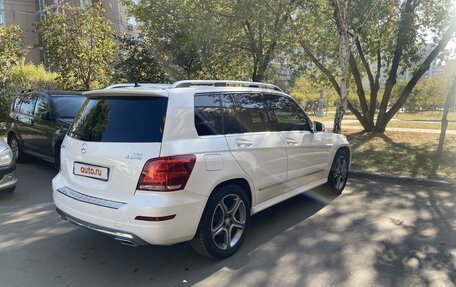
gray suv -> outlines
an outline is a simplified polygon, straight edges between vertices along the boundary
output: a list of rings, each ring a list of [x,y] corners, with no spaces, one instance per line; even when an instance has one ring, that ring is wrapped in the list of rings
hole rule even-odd
[[[6,130],[7,132],[7,141],[13,152],[16,162],[21,162],[25,160],[26,155],[32,155],[53,163],[58,167],[60,164],[60,146],[65,135],[76,114],[85,100],[81,92],[67,91],[54,91],[40,90],[20,93],[13,101],[7,120]]]

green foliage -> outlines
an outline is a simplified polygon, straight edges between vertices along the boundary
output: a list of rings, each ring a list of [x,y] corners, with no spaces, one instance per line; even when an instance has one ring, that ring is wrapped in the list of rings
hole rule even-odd
[[[12,67],[9,76],[4,85],[2,91],[2,95],[0,105],[0,121],[4,121],[9,110],[12,98],[23,90],[34,89],[62,89],[62,87],[57,80],[58,76],[58,73],[47,72],[42,65],[25,64],[27,65],[17,65]]]
[[[422,110],[434,110],[438,108],[442,108],[444,104],[445,98],[448,92],[449,88],[449,82],[447,78],[441,77],[435,77],[423,80],[418,83],[411,93],[407,101],[403,106],[405,110],[410,112],[414,112]],[[392,99],[397,99],[407,83],[399,82],[393,91]]]
[[[174,78],[179,79],[209,78],[214,79],[226,78],[231,79],[243,79],[264,80],[268,68],[272,60],[286,48],[286,39],[292,37],[290,25],[292,5],[286,0],[273,1],[255,0],[232,1],[224,0],[199,0],[195,1],[175,0],[143,0],[136,4],[129,0],[124,1],[129,5],[130,11],[139,21],[146,40],[155,54],[163,55],[159,60],[168,73]]]
[[[119,52],[115,66],[115,74],[114,76],[115,82],[164,83],[169,81],[167,76],[154,56],[152,52],[144,42],[143,40],[127,36],[122,36],[119,40],[120,43],[119,48]]]
[[[412,94],[416,84],[429,67],[425,59],[428,58],[428,62],[437,58],[456,29],[456,22],[454,17],[455,7],[453,0],[430,0],[426,1],[412,0],[388,1],[366,0],[340,0],[338,4],[347,5],[351,53],[350,68],[352,76],[350,80],[356,84],[356,95],[359,105],[352,103],[348,106],[367,131],[383,132],[387,124]],[[296,62],[301,63],[304,74],[309,80],[321,82],[328,81],[336,90],[340,89],[339,40],[338,24],[335,15],[334,2],[327,0],[303,1],[297,1],[299,9],[295,16],[296,40],[302,49],[296,50]],[[395,87],[398,77],[406,71],[411,72],[413,77],[402,87]],[[391,91],[400,91],[400,95],[394,98]]]
[[[111,65],[115,57],[117,48],[115,41],[115,36],[110,25],[110,21],[105,18],[103,14],[104,10],[99,6],[95,5],[84,9],[78,6],[72,6],[69,3],[61,4],[45,10],[45,19],[39,23],[38,30],[42,38],[43,45],[52,69],[58,71],[60,75],[59,79],[67,88],[74,89],[80,88],[89,89],[105,85],[108,82],[112,75]]]
[[[16,25],[11,25],[9,26],[0,26],[0,88],[2,88],[5,84],[13,67],[16,65],[20,64],[23,60],[27,51],[24,45],[24,40],[23,33],[20,27]]]
[[[45,89],[54,90],[62,89],[63,88],[57,81],[58,77],[58,73],[46,71],[43,65],[26,64],[13,67],[9,81],[18,90],[37,89],[41,88]]]
[[[218,79],[225,77],[239,77],[243,71],[242,67],[243,63],[231,57],[234,53],[227,53],[221,41],[214,36],[218,33],[217,25],[201,16],[201,12],[196,3],[182,0],[144,0],[136,4],[132,1],[124,1],[129,5],[130,11],[140,23],[143,36],[150,50],[156,55],[160,55],[159,61],[161,65],[173,80],[205,78]]]
[[[307,104],[310,102],[315,102],[319,100],[320,94],[320,90],[322,89],[319,89],[313,85],[311,81],[310,81],[304,77],[300,77],[295,83],[293,87],[290,90],[290,95],[302,106]]]
[[[8,26],[0,26],[0,121],[4,123],[10,102],[15,90],[14,84],[13,86],[10,80],[11,74],[15,66],[23,62],[27,50],[24,45],[23,38],[23,33],[20,27],[15,25]]]

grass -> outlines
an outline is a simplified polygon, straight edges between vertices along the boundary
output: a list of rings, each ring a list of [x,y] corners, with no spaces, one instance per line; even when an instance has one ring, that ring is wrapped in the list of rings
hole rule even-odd
[[[447,135],[439,169],[434,176],[431,172],[432,163],[438,143],[439,134],[413,133],[387,132],[381,135],[376,135],[357,133],[347,130],[343,130],[352,145],[352,168],[375,173],[387,173],[406,176],[425,178],[431,178],[444,180],[452,182],[456,182],[456,135]]]
[[[441,121],[443,113],[443,111],[422,111],[424,112],[408,113],[397,113],[394,118],[402,120],[409,120],[422,121],[431,120]],[[452,121],[456,121],[456,111],[450,111],[448,115],[448,120]]]
[[[424,111],[411,113],[400,112],[395,115],[392,119],[398,119],[406,121],[441,121],[443,113],[443,111]],[[456,121],[456,111],[450,111],[448,115],[448,121]],[[335,110],[329,110],[326,118],[333,119],[334,117]],[[346,114],[343,118],[350,119],[357,119],[353,114]]]
[[[442,116],[442,112],[432,112],[424,111],[426,112],[410,113],[398,113],[388,125],[388,127],[395,128],[406,128],[429,129],[436,129],[440,130],[441,126],[440,121]],[[334,119],[334,113],[328,113],[326,117],[320,118],[312,115],[310,119],[322,122],[332,122]],[[341,126],[362,126],[358,121],[354,122],[350,121],[351,122],[346,122]],[[450,121],[456,121],[456,111],[449,112],[448,119]],[[356,120],[355,116],[351,114],[347,114],[344,116],[344,120]],[[448,126],[448,130],[456,130],[456,122],[450,122]],[[429,121],[438,121],[436,122],[427,122]]]

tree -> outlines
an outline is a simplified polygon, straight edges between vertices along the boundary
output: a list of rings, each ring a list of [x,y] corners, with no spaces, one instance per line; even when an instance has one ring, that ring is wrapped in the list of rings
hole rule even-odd
[[[349,51],[348,61],[352,80],[356,83],[356,90],[360,105],[360,109],[356,108],[348,101],[347,106],[360,122],[366,131],[373,132],[383,132],[391,119],[406,102],[417,83],[452,37],[456,29],[456,17],[451,17],[454,13],[454,6],[451,0],[431,0],[427,1],[413,0],[394,0],[372,1],[350,0],[351,18],[348,34],[354,46],[354,51]],[[332,13],[328,13],[328,9],[334,2],[323,1],[312,1],[301,9],[300,18],[308,22],[301,26],[301,34],[300,43],[306,56],[314,65],[330,82],[339,95],[342,95],[341,86],[336,79],[337,74],[344,72],[339,69],[335,68],[340,55],[338,43],[340,32],[338,25],[337,7],[333,5]],[[412,72],[412,76],[395,102],[391,97],[399,75],[407,70]],[[376,7],[370,17],[366,17],[367,9],[376,3]],[[380,79],[384,73],[387,79],[382,89]],[[431,49],[429,53],[424,53],[425,47],[430,44]],[[367,76],[368,88],[363,84],[364,76]],[[432,34],[433,44],[425,42]],[[382,92],[380,100],[377,99],[381,90]],[[369,93],[370,97],[365,96]]]
[[[23,62],[25,56],[27,52],[26,47],[25,49],[23,32],[19,26],[15,25],[11,25],[7,26],[0,26],[0,89],[4,88],[14,66],[18,65]]]
[[[442,77],[435,77],[419,81],[411,92],[408,99],[403,106],[406,111],[415,112],[421,110],[434,110],[443,106],[445,101],[445,97],[448,92],[449,86],[449,79]],[[393,89],[391,97],[392,101],[396,101],[402,93],[406,86],[407,82],[401,80]]]
[[[443,147],[445,139],[446,132],[448,124],[448,119],[447,119],[450,107],[452,103],[454,103],[455,96],[456,92],[456,75],[454,75],[453,78],[453,82],[450,89],[449,88],[448,94],[445,101],[444,112],[442,117],[441,130],[438,146],[435,157],[433,162],[432,171],[435,173],[438,168],[443,150]]]
[[[0,26],[0,103],[0,121],[4,123],[8,111],[12,96],[13,96],[16,88],[11,82],[11,74],[15,66],[16,66],[23,62],[27,51],[23,41],[23,33],[20,27],[15,25],[11,25],[9,26]]]
[[[103,15],[103,9],[97,4],[92,5],[87,8],[83,8],[65,3],[46,9],[44,13],[45,17],[38,25],[38,31],[41,36],[44,49],[49,59],[51,69],[59,72],[62,82],[69,88],[79,88],[90,89],[96,86],[100,86],[107,83],[113,73],[111,67],[117,48],[115,41],[115,36],[111,28],[110,23]]]
[[[119,38],[120,45],[119,46],[119,51],[115,67],[115,75],[114,77],[116,82],[124,82],[163,83],[168,82],[168,77],[162,69],[156,58],[147,46],[142,39],[128,36],[123,36]]]
[[[200,15],[195,3],[181,0],[144,0],[136,4],[132,1],[126,0],[125,4],[129,7],[129,11],[139,22],[144,39],[152,53],[159,56],[158,60],[165,71],[173,80],[202,78],[206,77],[216,79],[230,75],[239,75],[242,69],[233,68],[229,56],[221,52],[223,47],[219,41],[212,41],[208,40],[214,32],[215,27]]]
[[[314,102],[314,103],[318,101],[320,97],[320,93],[325,86],[325,83],[321,83],[319,84],[316,82],[308,80],[305,76],[301,76],[301,77],[297,79],[293,86],[290,90],[290,95],[298,101],[301,105],[305,105],[309,102]],[[339,96],[333,91],[329,90],[325,90],[324,95],[325,95],[324,100],[326,107],[333,106]]]
[[[291,28],[292,13],[295,8],[290,1],[282,0],[267,1],[263,0],[235,1],[222,0],[218,1],[218,5],[214,5],[212,1],[202,1],[208,3],[204,8],[215,16],[222,24],[222,35],[226,35],[225,42],[237,51],[246,53],[246,57],[250,58],[251,66],[251,80],[260,82],[264,81],[267,68],[277,55],[287,49],[288,40],[292,37]]]
[[[229,78],[245,78],[246,74],[254,81],[261,81],[265,80],[266,71],[274,58],[287,47],[287,39],[292,36],[290,26],[293,7],[289,1],[283,0],[274,1],[256,0],[231,1],[225,0],[199,0],[195,1],[173,0],[144,0],[136,4],[132,1],[126,0],[131,12],[140,22],[146,40],[157,54],[164,55],[160,60],[169,73],[177,78],[184,78],[188,79],[206,77],[214,79]]]

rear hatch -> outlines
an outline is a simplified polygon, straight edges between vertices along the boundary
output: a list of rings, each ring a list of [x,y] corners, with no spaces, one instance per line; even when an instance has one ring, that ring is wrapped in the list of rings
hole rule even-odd
[[[61,165],[65,186],[84,194],[113,201],[126,202],[134,195],[140,174],[147,160],[159,157],[167,105],[167,97],[129,95],[121,96],[117,95],[113,97],[101,96],[93,96],[88,98],[76,116],[62,146],[61,156],[62,160]]]

